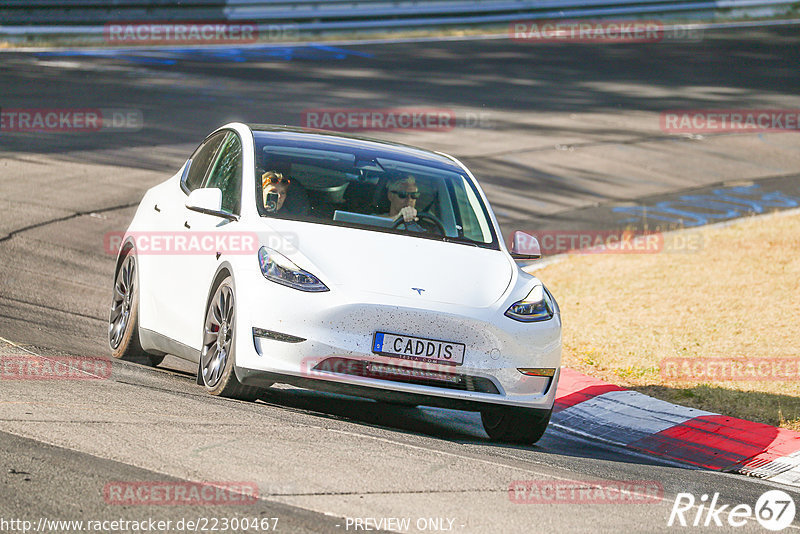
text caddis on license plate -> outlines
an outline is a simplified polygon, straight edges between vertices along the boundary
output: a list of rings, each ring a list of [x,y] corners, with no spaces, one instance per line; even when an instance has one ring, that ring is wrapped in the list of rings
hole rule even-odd
[[[458,365],[463,364],[465,349],[465,344],[398,335],[380,332],[376,332],[373,344],[373,352],[384,355],[408,359]]]

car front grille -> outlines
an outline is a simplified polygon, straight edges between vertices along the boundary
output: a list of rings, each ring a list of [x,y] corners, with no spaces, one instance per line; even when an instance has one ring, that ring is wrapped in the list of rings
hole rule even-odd
[[[486,378],[441,370],[423,362],[413,362],[419,364],[415,367],[405,366],[337,357],[330,357],[317,364],[313,369],[314,371],[350,375],[373,379],[408,383],[433,387],[493,394],[499,394],[499,390],[492,381]]]

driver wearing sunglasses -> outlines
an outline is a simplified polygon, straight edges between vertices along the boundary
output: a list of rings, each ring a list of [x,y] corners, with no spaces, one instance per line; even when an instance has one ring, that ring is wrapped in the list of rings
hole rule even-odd
[[[415,206],[420,194],[413,175],[409,174],[389,181],[387,195],[390,202],[390,208],[388,214],[382,215],[394,219],[398,219],[402,218],[404,222],[417,221],[417,211]]]

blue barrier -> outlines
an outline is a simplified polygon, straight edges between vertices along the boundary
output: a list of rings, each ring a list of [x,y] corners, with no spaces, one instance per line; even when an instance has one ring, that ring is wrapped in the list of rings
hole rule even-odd
[[[732,9],[767,8],[788,10],[798,0],[497,0],[467,1],[461,0],[419,0],[411,4],[404,0],[233,0],[4,0],[0,5],[0,34],[51,33],[81,32],[90,34],[102,32],[104,24],[116,21],[174,21],[207,20],[252,21],[260,24],[277,23],[295,25],[298,30],[348,30],[502,23],[516,20],[651,16],[681,13],[700,14]]]

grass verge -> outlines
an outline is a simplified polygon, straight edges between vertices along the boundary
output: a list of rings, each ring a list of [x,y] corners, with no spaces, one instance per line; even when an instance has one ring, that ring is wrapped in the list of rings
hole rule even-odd
[[[800,376],[784,370],[797,369],[800,362],[800,214],[796,212],[744,219],[726,227],[701,229],[703,247],[692,253],[622,254],[575,254],[536,272],[560,302],[563,322],[563,364],[585,373],[667,401],[753,421],[800,430]],[[731,380],[727,373],[720,373],[713,379],[693,373],[693,380],[676,379],[665,365],[669,358],[687,359],[684,366],[700,365],[705,370],[710,358],[720,358],[740,366],[739,380]],[[746,372],[763,359],[774,359],[778,367],[762,367],[760,372]]]

